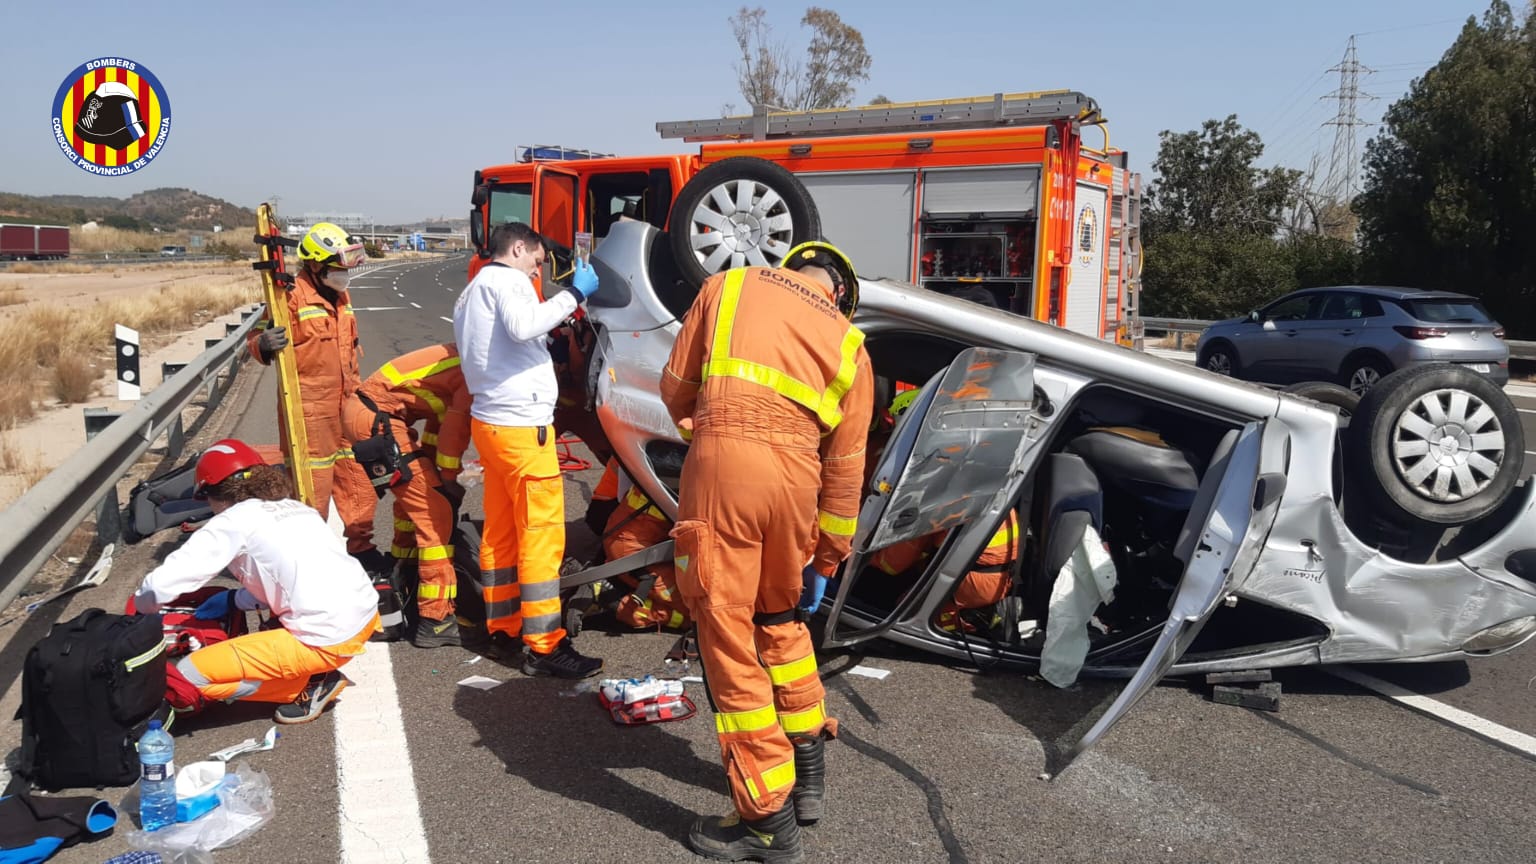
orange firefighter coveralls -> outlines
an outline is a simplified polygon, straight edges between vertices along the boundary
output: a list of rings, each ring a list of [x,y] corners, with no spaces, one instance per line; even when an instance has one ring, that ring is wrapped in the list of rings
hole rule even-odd
[[[349,292],[319,288],[308,271],[296,272],[292,288],[286,292],[289,321],[288,336],[295,359],[315,497],[314,506],[326,518],[333,497],[344,528],[349,554],[373,550],[373,517],[377,498],[364,471],[354,461],[342,427],[343,406],[360,384],[359,358],[362,354]],[[257,361],[267,363],[258,346],[259,334],[273,325],[268,311],[255,326],[247,339],[248,348]],[[287,450],[287,428],[279,411],[279,435],[284,454]]]
[[[454,481],[462,469],[462,458],[469,445],[471,395],[465,382],[456,346],[450,343],[430,346],[392,359],[366,380],[345,406],[344,425],[350,444],[370,437],[377,413],[360,398],[365,396],[379,411],[389,416],[389,425],[402,455],[402,466],[412,473],[406,483],[390,487],[393,494],[394,537],[391,552],[396,559],[417,559],[420,580],[417,596],[420,615],[442,621],[454,612],[457,584],[452,558],[453,504],[441,490],[444,481]],[[414,424],[425,421],[419,438]]]
[[[957,584],[952,598],[940,607],[933,622],[941,629],[953,630],[964,624],[959,618],[960,610],[982,608],[999,603],[1007,594],[1011,578],[1009,570],[1019,554],[1020,540],[1016,513],[1010,510],[1007,520],[996,531],[969,571]],[[943,540],[946,532],[942,531],[895,544],[880,550],[870,560],[871,565],[890,575],[900,574],[928,557]]]
[[[837,721],[828,717],[809,630],[794,613],[808,561],[823,575],[831,575],[849,552],[858,514],[867,433],[872,411],[873,379],[862,333],[838,311],[827,287],[789,270],[749,267],[709,277],[682,323],[659,388],[672,419],[692,441],[681,475],[679,519],[673,531],[678,588],[697,626],[698,644],[733,802],[740,817],[753,821],[780,811],[791,792],[795,775],[791,737],[836,737]]]
[[[672,523],[639,489],[630,484],[620,484],[616,459],[610,458],[602,478],[594,491],[593,500],[617,499],[617,504],[607,519],[602,538],[606,560],[613,561],[663,542],[670,534]],[[659,562],[646,568],[651,584],[647,591],[641,593],[642,580],[629,572],[615,578],[631,592],[621,599],[616,610],[616,618],[620,623],[633,628],[664,627],[686,630],[691,620],[676,586],[675,567],[671,562]]]

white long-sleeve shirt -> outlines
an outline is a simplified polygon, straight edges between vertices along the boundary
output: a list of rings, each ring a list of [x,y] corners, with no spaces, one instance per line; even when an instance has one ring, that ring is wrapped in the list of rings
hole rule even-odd
[[[266,501],[249,498],[212,517],[144,578],[134,598],[137,610],[152,614],[176,597],[199,588],[226,568],[257,600],[272,610],[284,627],[302,643],[316,647],[332,646],[354,639],[377,612],[378,597],[366,572],[315,509],[295,500]]]
[[[495,426],[530,427],[552,424],[558,384],[545,336],[578,307],[575,291],[566,288],[542,303],[526,273],[494,262],[483,267],[455,302],[453,326],[464,376],[472,396],[471,417]]]

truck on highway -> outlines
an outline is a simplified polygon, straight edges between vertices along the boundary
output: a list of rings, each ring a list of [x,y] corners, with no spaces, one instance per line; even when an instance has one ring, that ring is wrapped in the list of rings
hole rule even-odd
[[[65,226],[10,224],[0,224],[0,260],[50,260],[67,258],[70,253],[70,239],[69,228]]]
[[[551,244],[554,275],[567,264],[578,231],[600,240],[621,217],[647,221],[666,232],[672,259],[683,278],[697,284],[714,272],[745,264],[775,264],[792,245],[818,233],[847,251],[863,277],[892,277],[936,292],[959,296],[1104,340],[1140,348],[1143,332],[1138,312],[1141,183],[1124,151],[1109,147],[1106,121],[1094,99],[1076,91],[1052,91],[799,112],[756,110],[751,115],[656,124],[661,137],[700,143],[696,153],[633,158],[553,146],[520,147],[516,161],[473,172],[470,278],[485,264],[485,242],[492,226],[510,220],[528,222]],[[1103,131],[1103,148],[1094,149],[1082,134],[1090,126]]]

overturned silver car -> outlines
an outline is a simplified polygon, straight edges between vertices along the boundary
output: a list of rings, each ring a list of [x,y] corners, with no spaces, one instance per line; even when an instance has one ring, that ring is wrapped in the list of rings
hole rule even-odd
[[[1506,652],[1536,635],[1536,485],[1525,479],[1519,417],[1503,393],[1479,375],[1446,365],[1410,370],[1386,378],[1351,410],[1227,378],[905,284],[864,280],[857,316],[877,375],[877,406],[891,399],[897,381],[926,386],[890,434],[862,509],[853,552],[824,608],[822,649],[883,638],[963,661],[978,659],[1023,670],[1039,669],[1062,574],[1085,537],[1101,538],[1114,569],[1113,599],[1096,605],[1081,673],[1130,678],[1122,694],[1072,752],[1091,746],[1164,675],[1342,662],[1421,661]],[[597,345],[590,363],[589,401],[627,475],[670,517],[676,516],[676,487],[686,449],[658,396],[658,378],[696,289],[678,275],[663,237],[651,224],[617,224],[592,256],[603,285],[587,306]],[[1009,599],[1018,616],[1001,640],[938,630],[932,618],[1012,508],[1027,531]],[[943,531],[940,548],[917,570],[894,577],[865,565],[884,546]]]

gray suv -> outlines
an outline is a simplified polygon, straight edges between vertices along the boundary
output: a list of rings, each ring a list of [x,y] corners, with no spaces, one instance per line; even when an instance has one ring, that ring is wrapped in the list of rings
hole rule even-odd
[[[1461,294],[1415,289],[1366,286],[1338,286],[1306,289],[1288,294],[1241,318],[1214,323],[1203,332],[1195,347],[1200,368],[1252,381],[1285,385],[1306,381],[1334,381],[1361,395],[1382,377],[1398,369],[1435,362],[1452,362],[1487,376],[1501,387],[1508,381],[1508,347],[1504,341],[1504,328],[1490,317],[1477,298]]]

